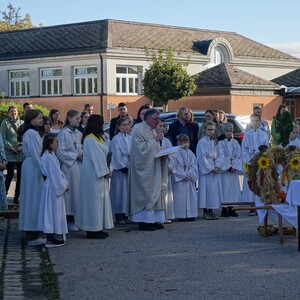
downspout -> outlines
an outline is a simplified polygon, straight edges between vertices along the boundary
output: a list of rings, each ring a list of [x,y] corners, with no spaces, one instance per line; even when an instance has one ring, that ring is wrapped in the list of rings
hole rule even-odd
[[[99,53],[100,61],[100,87],[101,91],[100,96],[100,115],[104,116],[103,115],[104,110],[103,105],[103,93],[104,83],[104,79],[103,75],[104,73],[103,58],[101,53]]]

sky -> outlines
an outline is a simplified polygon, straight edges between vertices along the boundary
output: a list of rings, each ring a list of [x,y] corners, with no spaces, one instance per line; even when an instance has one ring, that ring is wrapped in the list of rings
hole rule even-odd
[[[34,25],[42,24],[46,26],[106,19],[111,19],[169,25],[203,29],[235,32],[256,41],[300,58],[300,34],[297,29],[300,9],[300,0],[294,0],[283,1],[279,0],[216,0],[212,1],[202,0],[154,0],[148,1],[136,0],[25,0],[0,0],[0,11],[4,11],[9,2],[20,9],[21,15],[30,14]]]

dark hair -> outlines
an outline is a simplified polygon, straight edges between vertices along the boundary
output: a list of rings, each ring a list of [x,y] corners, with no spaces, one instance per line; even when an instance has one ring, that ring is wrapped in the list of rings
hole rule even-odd
[[[149,104],[144,104],[146,105],[142,105],[139,109],[137,115],[136,122],[134,123],[139,123],[143,121],[140,116],[141,111],[144,109],[150,109],[151,107],[151,105]]]
[[[280,112],[282,108],[286,108],[287,110],[287,106],[285,104],[281,104],[281,106],[280,104],[277,110],[276,117],[278,119],[282,118],[281,117],[281,113]]]
[[[34,105],[33,104],[32,102],[24,102],[23,105],[23,109],[24,111],[26,107],[30,105]]]
[[[259,110],[262,112],[262,108],[258,106],[254,106],[253,109],[253,111],[258,109]]]
[[[69,121],[68,119],[69,117],[72,118],[78,114],[79,114],[79,111],[78,111],[74,109],[70,109],[70,111],[69,109],[65,118],[64,125],[64,127],[69,125]]]
[[[8,109],[7,113],[8,112],[9,113],[11,109],[16,109],[18,112],[17,107],[13,106],[9,106]]]
[[[180,135],[176,136],[177,142],[179,146],[179,143],[187,141],[190,142],[188,135],[184,134],[178,134]]]
[[[41,156],[43,155],[46,150],[51,151],[51,146],[53,142],[55,139],[56,137],[57,139],[57,134],[53,133],[48,133],[48,135],[47,133],[43,139],[42,148]]]
[[[88,103],[84,105],[84,111],[89,108],[92,107],[93,107],[93,105]]]
[[[104,121],[103,116],[96,114],[92,114],[89,118],[83,134],[82,139],[82,143],[87,135],[92,134],[101,139],[104,133],[103,130]]]
[[[53,123],[53,115],[58,112],[61,112],[57,109],[53,108],[49,111],[49,117]]]
[[[153,114],[158,114],[158,115],[160,114],[159,110],[155,109],[156,108],[152,108],[150,109],[145,112],[144,119],[145,121],[149,119]]]
[[[261,116],[257,114],[251,114],[250,119],[253,117],[257,117],[261,123]]]
[[[125,116],[126,117],[122,117],[117,120],[116,124],[115,135],[120,132],[118,127],[125,121],[129,121],[130,125],[131,123],[131,121],[129,117]]]
[[[83,117],[87,114],[90,114],[86,111],[82,111],[84,112],[81,112],[80,116],[81,120],[80,121],[80,125],[82,125],[82,121]]]
[[[52,126],[52,122],[50,118],[49,117],[44,115],[43,118],[43,125],[39,127],[39,133],[42,138],[45,134],[45,123],[48,122],[50,123],[50,126]]]
[[[36,109],[30,109],[32,110],[27,110],[25,113],[24,118],[24,122],[27,123],[31,123],[31,121],[37,117],[41,114],[42,114],[41,111],[40,111]]]
[[[118,104],[118,108],[121,107],[127,106],[125,102],[121,102]]]

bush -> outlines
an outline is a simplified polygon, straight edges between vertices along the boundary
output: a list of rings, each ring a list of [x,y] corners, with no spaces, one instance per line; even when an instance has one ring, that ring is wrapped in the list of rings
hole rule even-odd
[[[23,114],[23,103],[25,102],[20,102],[16,103],[11,101],[11,102],[6,103],[4,102],[0,102],[0,124],[4,119],[8,117],[8,108],[11,106],[15,106],[17,109],[19,113],[19,116]],[[49,112],[49,110],[45,107],[38,105],[34,104],[32,108],[40,110],[43,114],[48,116]]]

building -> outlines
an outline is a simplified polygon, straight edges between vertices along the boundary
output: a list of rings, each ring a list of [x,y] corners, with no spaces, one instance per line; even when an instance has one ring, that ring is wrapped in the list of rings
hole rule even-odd
[[[199,72],[198,88],[194,96],[186,98],[179,102],[170,101],[169,108],[174,109],[185,104],[193,108],[218,108],[237,114],[250,114],[254,103],[263,106],[268,118],[275,113],[279,103],[283,101],[280,91],[280,85],[269,81],[300,68],[300,59],[263,45],[234,32],[207,30],[112,20],[104,20],[29,29],[0,33],[0,91],[8,100],[29,101],[51,108],[56,107],[64,113],[70,108],[81,110],[85,103],[93,103],[95,112],[103,114],[106,120],[117,114],[115,109],[109,110],[108,107],[112,107],[122,101],[127,103],[130,113],[134,116],[140,106],[150,100],[142,95],[142,82],[143,74],[151,62],[150,58],[145,54],[145,49],[154,50],[171,48],[182,53],[178,59],[186,60],[188,57],[190,63],[186,70],[192,75]]]

